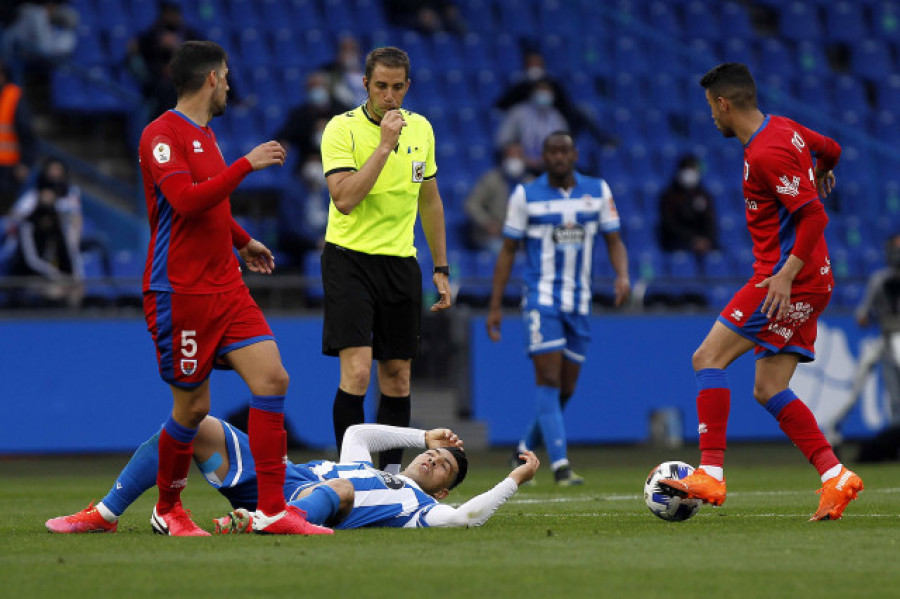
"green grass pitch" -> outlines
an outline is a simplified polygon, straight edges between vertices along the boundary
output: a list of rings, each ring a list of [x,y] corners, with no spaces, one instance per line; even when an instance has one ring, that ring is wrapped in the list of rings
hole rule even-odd
[[[796,449],[782,445],[734,445],[727,458],[728,500],[722,508],[705,507],[686,523],[668,523],[654,517],[645,507],[641,493],[644,479],[653,465],[674,458],[696,463],[697,448],[667,449],[624,447],[575,448],[571,461],[588,482],[582,487],[556,489],[546,466],[538,474],[536,485],[521,489],[483,528],[460,530],[378,530],[339,531],[333,538],[279,538],[244,535],[169,540],[151,533],[149,518],[156,491],[147,493],[122,517],[118,534],[52,535],[44,530],[45,519],[76,511],[104,495],[127,456],[0,459],[0,597],[305,597],[518,597],[900,597],[900,464],[850,465],[863,477],[866,489],[837,522],[808,523],[817,503],[818,478]],[[506,451],[473,454],[467,481],[449,498],[455,504],[490,487],[507,473]],[[211,519],[227,512],[227,504],[193,469],[185,498],[197,522],[210,530]]]

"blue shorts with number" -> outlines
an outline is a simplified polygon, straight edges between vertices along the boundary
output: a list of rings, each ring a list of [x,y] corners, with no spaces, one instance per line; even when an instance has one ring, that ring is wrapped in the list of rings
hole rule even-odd
[[[575,313],[561,312],[552,308],[528,308],[523,313],[526,331],[526,338],[527,354],[531,356],[558,351],[562,351],[565,358],[575,362],[582,363],[585,359],[587,350],[590,340],[590,331],[588,316]]]

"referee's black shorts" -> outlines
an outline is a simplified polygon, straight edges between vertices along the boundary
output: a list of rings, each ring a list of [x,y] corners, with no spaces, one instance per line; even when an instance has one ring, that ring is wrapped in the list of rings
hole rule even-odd
[[[416,258],[364,254],[326,242],[321,259],[324,299],[323,355],[337,356],[344,348],[371,346],[375,360],[414,359],[418,357],[419,347],[422,292],[422,274]]]

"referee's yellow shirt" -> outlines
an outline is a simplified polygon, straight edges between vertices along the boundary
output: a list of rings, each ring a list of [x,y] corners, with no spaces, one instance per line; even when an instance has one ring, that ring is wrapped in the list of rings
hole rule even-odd
[[[419,192],[422,182],[435,177],[437,171],[434,134],[430,123],[421,115],[402,109],[402,116],[408,125],[402,129],[397,147],[392,152],[371,191],[348,215],[341,214],[331,201],[325,237],[325,241],[363,253],[407,257],[417,255],[414,243],[414,226],[417,213]],[[358,171],[380,143],[381,134],[380,127],[370,116],[363,105],[353,110],[333,117],[324,130],[321,145],[322,161],[325,175],[346,171]]]

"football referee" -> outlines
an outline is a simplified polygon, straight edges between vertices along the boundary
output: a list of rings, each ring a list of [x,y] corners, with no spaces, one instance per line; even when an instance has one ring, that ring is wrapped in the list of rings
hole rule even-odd
[[[435,143],[433,129],[425,117],[400,108],[409,87],[409,55],[395,47],[381,47],[367,54],[363,82],[369,97],[364,105],[332,118],[323,132],[321,148],[323,166],[331,199],[322,260],[322,273],[325,298],[323,340],[323,354],[340,357],[340,382],[333,406],[333,418],[337,448],[341,447],[346,428],[365,421],[363,405],[374,357],[378,362],[377,375],[381,393],[376,422],[400,427],[410,425],[410,361],[418,355],[422,293],[421,275],[414,244],[414,225],[418,211],[435,266],[433,280],[440,297],[430,310],[440,311],[451,306],[443,207],[436,181]],[[399,472],[401,449],[381,452],[379,469]]]

